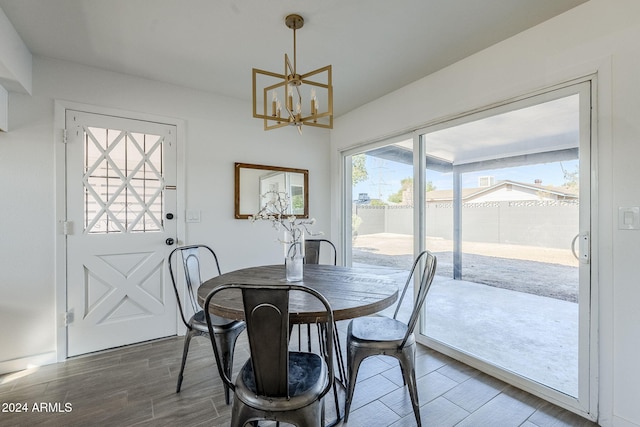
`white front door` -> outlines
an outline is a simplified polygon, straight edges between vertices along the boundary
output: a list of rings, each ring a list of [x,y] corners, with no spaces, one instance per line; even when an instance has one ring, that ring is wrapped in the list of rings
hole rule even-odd
[[[176,213],[176,126],[68,110],[66,114],[67,148],[66,174],[67,202],[67,355],[72,356],[175,334],[177,330],[175,298],[165,264],[167,255],[177,240]]]

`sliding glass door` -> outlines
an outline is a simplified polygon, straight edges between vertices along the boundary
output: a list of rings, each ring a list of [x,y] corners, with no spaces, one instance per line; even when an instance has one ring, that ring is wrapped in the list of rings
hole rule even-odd
[[[587,81],[542,93],[416,131],[412,134],[345,153],[346,236],[344,244],[347,264],[372,265],[397,269],[399,279],[410,266],[410,261],[421,249],[429,249],[439,258],[436,278],[423,313],[419,341],[583,415],[589,415],[595,406],[590,397],[593,368],[590,359],[592,333],[590,327],[591,291],[590,226],[591,198],[591,83]]]
[[[590,257],[590,99],[589,82],[521,100],[418,132],[424,173],[423,228],[424,246],[438,255],[438,274],[423,316],[423,341],[459,358],[476,361],[491,372],[500,373],[542,395],[549,395],[581,412],[588,412],[589,369]]]

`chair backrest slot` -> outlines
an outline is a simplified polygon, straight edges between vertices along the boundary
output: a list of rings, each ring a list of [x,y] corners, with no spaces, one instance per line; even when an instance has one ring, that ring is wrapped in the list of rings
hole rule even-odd
[[[190,303],[194,312],[198,311],[199,307],[197,303],[197,299],[196,294],[197,290],[202,283],[199,254],[198,248],[190,248],[181,251],[182,258],[185,275],[185,281],[187,294],[190,300]]]

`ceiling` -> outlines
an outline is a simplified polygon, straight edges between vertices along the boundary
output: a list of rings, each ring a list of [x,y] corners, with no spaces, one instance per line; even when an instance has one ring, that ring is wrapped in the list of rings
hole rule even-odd
[[[251,71],[253,67],[282,73],[284,53],[292,53],[292,32],[284,24],[284,16],[298,12],[305,20],[305,26],[297,32],[298,71],[304,73],[329,64],[333,65],[334,109],[338,116],[587,1],[579,0],[271,0],[0,0],[1,7],[33,55],[56,58],[103,69],[142,77],[251,101]]]

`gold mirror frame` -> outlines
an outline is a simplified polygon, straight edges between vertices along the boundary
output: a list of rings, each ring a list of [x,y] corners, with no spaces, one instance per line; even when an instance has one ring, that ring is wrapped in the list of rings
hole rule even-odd
[[[290,213],[300,218],[309,218],[308,197],[308,170],[273,166],[242,163],[235,162],[235,219],[246,219],[251,215],[256,214],[263,206],[261,195],[269,191],[285,192],[289,197],[293,209]]]

